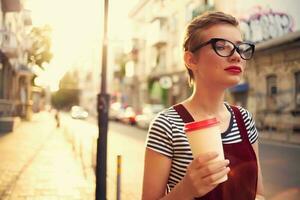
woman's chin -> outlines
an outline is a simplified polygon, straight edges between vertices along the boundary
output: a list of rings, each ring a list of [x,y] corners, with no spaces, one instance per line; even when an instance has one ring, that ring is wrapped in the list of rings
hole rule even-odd
[[[237,80],[231,80],[226,83],[226,88],[230,88],[235,86],[239,84],[241,80],[239,79],[235,79]]]

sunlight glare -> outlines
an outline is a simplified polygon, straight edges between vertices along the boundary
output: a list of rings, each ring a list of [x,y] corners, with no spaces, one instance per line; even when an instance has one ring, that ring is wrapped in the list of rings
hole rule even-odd
[[[33,26],[41,26],[48,23],[52,29],[52,48],[53,58],[44,73],[48,75],[41,76],[46,80],[42,81],[42,82],[49,86],[54,86],[56,90],[59,81],[64,74],[75,65],[80,68],[100,68],[101,54],[101,50],[102,46],[101,42],[103,38],[103,25],[104,1],[100,0],[26,0],[26,8],[32,11]],[[127,1],[111,0],[109,1],[108,36],[109,41],[121,41],[128,40],[131,34],[130,30],[131,30],[128,18],[128,12],[137,1],[138,0],[125,0]]]
[[[71,68],[79,60],[87,60],[81,58],[90,57],[92,51],[99,51],[102,28],[101,11],[103,6],[100,4],[103,2],[96,0],[82,0],[78,1],[68,0],[28,0],[26,6],[30,10],[32,11],[33,25],[36,26],[42,26],[45,24],[49,24],[52,29],[52,48],[53,58],[44,72],[47,76],[42,76],[46,79],[42,82],[50,86],[57,88],[58,82],[65,72]]]

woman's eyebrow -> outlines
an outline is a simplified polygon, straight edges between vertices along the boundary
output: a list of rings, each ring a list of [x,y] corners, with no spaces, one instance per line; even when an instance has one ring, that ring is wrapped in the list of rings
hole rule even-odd
[[[246,42],[242,39],[240,40],[232,40],[225,38],[218,38],[220,39],[224,39],[222,40],[228,41],[234,44],[238,44]]]
[[[234,42],[236,44],[240,44],[246,42],[243,40],[238,40]]]

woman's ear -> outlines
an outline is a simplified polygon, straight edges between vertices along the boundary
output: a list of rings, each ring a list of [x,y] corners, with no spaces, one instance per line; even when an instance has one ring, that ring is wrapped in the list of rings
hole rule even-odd
[[[189,51],[185,51],[184,54],[184,60],[186,67],[190,69],[191,70],[196,70],[197,68],[197,61],[194,54]]]

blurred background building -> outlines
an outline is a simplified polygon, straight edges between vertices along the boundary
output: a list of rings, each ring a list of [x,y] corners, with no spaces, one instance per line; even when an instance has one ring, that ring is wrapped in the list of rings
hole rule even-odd
[[[192,90],[187,83],[187,75],[182,58],[182,51],[183,31],[187,23],[195,17],[208,10],[217,10],[229,13],[237,17],[240,21],[240,25],[246,40],[256,43],[256,52],[253,60],[249,61],[244,79],[238,86],[229,89],[226,95],[226,100],[230,103],[244,106],[250,110],[256,119],[258,128],[271,130],[300,132],[300,48],[299,43],[300,31],[300,14],[297,10],[300,6],[300,2],[296,0],[288,0],[283,3],[279,0],[269,1],[249,0],[245,1],[231,0],[224,1],[218,0],[140,0],[129,13],[132,24],[133,32],[129,50],[123,52],[121,61],[114,63],[120,67],[114,73],[114,92],[123,98],[116,98],[123,103],[131,105],[137,111],[141,110],[144,104],[155,104],[159,103],[168,106],[179,102],[189,96]]]
[[[252,0],[239,1],[235,0],[138,0],[128,15],[131,22],[132,33],[130,40],[109,39],[108,66],[108,90],[112,97],[111,102],[118,102],[125,107],[130,106],[135,112],[140,113],[146,105],[160,104],[166,107],[179,102],[191,95],[192,89],[188,85],[187,76],[182,57],[182,50],[183,32],[186,25],[190,20],[208,10],[218,10],[233,14],[240,20],[240,25],[246,40],[256,43],[256,53],[253,60],[249,61],[244,79],[238,86],[229,89],[226,95],[226,100],[230,103],[244,106],[252,112],[259,128],[272,130],[300,132],[300,47],[299,43],[300,31],[300,14],[297,10],[300,6],[300,2],[296,0],[286,0],[283,4],[281,0],[266,1]],[[8,129],[13,127],[14,116],[30,119],[30,113],[39,111],[45,104],[45,99],[49,99],[49,89],[36,86],[35,81],[36,72],[28,61],[29,50],[33,43],[28,35],[32,25],[29,11],[25,9],[23,5],[27,0],[1,0],[0,30],[0,117],[1,129]],[[94,48],[84,49],[91,57],[74,64],[73,72],[65,77],[65,81],[70,80],[66,77],[76,75],[76,81],[72,81],[72,88],[79,96],[75,103],[80,105],[88,110],[90,114],[96,116],[96,95],[99,91],[100,58],[99,45],[94,45]],[[65,92],[70,89],[69,85],[61,84]],[[100,41],[102,36],[98,36],[94,41]]]
[[[28,51],[30,47],[30,41],[28,37],[28,28],[31,24],[30,12],[22,7],[23,0],[1,0],[0,2],[1,8],[0,13],[0,126],[1,131],[10,131],[13,127],[15,115],[26,119],[30,119],[30,114],[32,110],[32,90],[36,93],[40,93],[40,91],[33,88],[31,82],[34,75],[28,66],[27,59],[28,61]]]

